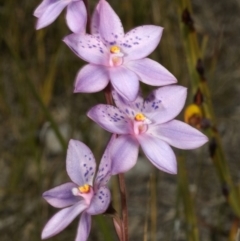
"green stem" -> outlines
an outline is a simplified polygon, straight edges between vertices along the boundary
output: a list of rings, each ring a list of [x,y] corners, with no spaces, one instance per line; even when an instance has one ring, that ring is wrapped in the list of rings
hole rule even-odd
[[[178,9],[181,31],[186,54],[189,73],[192,86],[192,92],[194,97],[199,89],[201,93],[204,97],[204,101],[201,105],[203,112],[204,118],[208,119],[212,123],[211,128],[208,128],[206,132],[209,138],[210,142],[210,146],[209,146],[213,163],[214,164],[219,178],[222,184],[223,188],[228,191],[223,191],[227,201],[234,211],[237,216],[240,217],[240,198],[239,193],[233,183],[224,153],[221,141],[221,138],[217,130],[215,117],[210,93],[205,76],[204,75],[204,70],[202,66],[200,66],[200,70],[198,65],[202,63],[202,56],[199,45],[192,18],[192,9],[190,0],[176,0],[178,5]]]
[[[188,187],[189,187],[187,175],[185,161],[184,159],[181,155],[178,159],[178,185],[180,193],[182,198],[187,225],[187,231],[188,240],[195,241],[199,241],[199,233],[197,225],[196,214],[195,216],[193,201]]]
[[[11,54],[12,54],[14,61],[15,59],[16,64],[19,69],[19,71],[23,76],[23,78],[27,87],[28,87],[34,98],[36,99],[44,114],[50,123],[53,130],[58,140],[61,145],[63,150],[66,150],[67,148],[67,144],[60,131],[59,130],[58,126],[55,121],[51,114],[48,110],[37,91],[34,85],[30,79],[29,78],[26,72],[26,68],[23,64],[16,52],[9,46],[8,41],[5,41],[5,42],[9,49]]]

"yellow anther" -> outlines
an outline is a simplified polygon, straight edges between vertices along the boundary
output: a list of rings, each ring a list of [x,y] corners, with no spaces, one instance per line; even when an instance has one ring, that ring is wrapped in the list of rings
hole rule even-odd
[[[195,104],[193,104],[189,105],[185,110],[184,115],[184,121],[189,124],[198,128],[200,128],[200,124],[202,117],[202,112],[199,106]]]
[[[147,118],[141,113],[139,113],[135,115],[135,120],[138,121],[143,121]]]
[[[111,54],[112,53],[116,53],[114,54],[120,53],[120,48],[117,46],[112,46],[110,49]]]
[[[79,191],[82,193],[88,193],[90,190],[90,185],[86,184],[85,184],[82,186],[78,187]]]
[[[202,116],[202,112],[198,105],[194,104],[189,105],[185,110],[184,117],[185,122],[188,123],[189,119],[194,116],[197,116],[201,118]]]

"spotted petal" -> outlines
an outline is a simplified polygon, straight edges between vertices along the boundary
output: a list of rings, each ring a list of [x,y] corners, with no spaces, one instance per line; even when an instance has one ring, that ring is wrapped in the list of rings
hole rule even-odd
[[[177,172],[177,168],[176,157],[173,151],[169,145],[165,142],[161,140],[160,139],[146,134],[142,134],[142,135],[137,136],[138,141],[139,141],[144,153],[147,157],[152,163],[154,165],[159,169],[165,172],[172,174],[176,174]]]
[[[96,167],[95,159],[90,149],[83,143],[79,141],[75,140],[70,140],[67,152],[67,156],[66,165],[67,172],[72,181],[80,186],[84,185],[85,184],[93,185],[93,178],[95,173]]]
[[[42,232],[42,239],[46,239],[51,237],[57,234],[67,227],[73,220],[76,216],[78,216],[81,212],[87,208],[85,201],[80,201],[72,206],[65,208],[60,211],[53,216],[48,222],[45,226]]]
[[[77,93],[81,92],[82,93],[91,93],[100,91],[104,89],[107,85],[109,81],[108,73],[106,69],[102,66],[89,64],[83,67],[78,73],[75,81],[75,85],[74,92]]]
[[[124,34],[124,32],[121,21],[118,16],[111,7],[108,2],[104,0],[100,0],[98,5],[97,7],[99,10],[99,14],[100,18],[99,23],[99,31],[102,38],[104,40],[106,44],[111,45],[116,43],[114,42],[122,38]]]
[[[146,100],[144,104],[145,112],[148,117],[156,123],[159,124],[164,123],[171,120],[177,116],[180,112],[184,106],[187,94],[187,89],[184,87],[176,85],[172,85],[174,86],[165,86],[158,89],[152,92]]]
[[[89,110],[87,114],[89,118],[90,118],[103,128],[112,133],[121,134],[126,134],[130,132],[131,128],[129,120],[124,114],[123,112],[116,107],[110,105],[106,105],[100,104],[93,107]]]
[[[177,82],[176,78],[165,68],[160,64],[155,61],[148,58],[143,58],[145,59],[141,59],[128,62],[125,66],[129,69],[136,73],[141,81],[149,85],[156,86],[162,86],[175,83]]]
[[[43,198],[51,205],[57,208],[63,208],[74,204],[79,201],[82,198],[74,196],[72,193],[72,189],[77,187],[78,186],[74,183],[68,182],[70,183],[66,183],[51,189],[43,193]]]
[[[99,9],[99,4],[96,5],[98,6],[96,6],[92,15],[91,24],[91,34],[96,36],[100,36],[99,33],[99,24],[100,20]]]
[[[134,60],[141,59],[147,56],[151,53],[152,53],[159,43],[162,35],[163,28],[158,26],[150,25],[145,25],[136,28],[128,32],[125,36],[120,46],[125,54],[127,55],[124,56],[124,61],[127,62],[131,60]]]
[[[114,90],[112,90],[112,95],[115,103],[117,107],[123,111],[124,113],[130,117],[134,117],[136,113],[142,112],[143,110],[143,105],[144,101],[141,95],[141,93],[138,93],[137,98],[136,97],[135,101],[131,102],[128,101],[120,95]],[[133,113],[132,114],[132,109],[135,112]]]
[[[85,34],[71,34],[67,36],[63,39],[63,40],[74,53],[82,59],[86,61],[87,62],[98,65],[103,65],[108,66],[109,64],[109,51],[105,46],[100,39],[93,35]]]
[[[199,147],[206,143],[209,140],[206,136],[196,129],[192,127],[187,124],[177,120],[173,120],[166,123],[160,125],[152,126],[150,127],[148,131],[162,140],[175,147],[182,149],[194,149]]]
[[[97,174],[95,179],[94,186],[94,190],[99,189],[100,186],[106,186],[111,176],[112,162],[110,155],[110,153],[112,146],[116,139],[116,135],[114,134],[113,134],[108,144],[100,162]]]
[[[91,226],[91,215],[87,214],[89,213],[83,212],[81,215],[78,227],[77,235],[75,241],[87,241],[90,232]]]
[[[67,23],[71,31],[75,33],[85,33],[86,29],[87,17],[87,13],[85,5],[83,2],[84,1],[75,1],[68,5],[66,17]]]
[[[108,188],[103,186],[104,187],[100,187],[94,195],[91,202],[90,206],[86,211],[88,214],[93,215],[101,214],[105,212],[108,207],[110,202],[111,196],[110,192]]]

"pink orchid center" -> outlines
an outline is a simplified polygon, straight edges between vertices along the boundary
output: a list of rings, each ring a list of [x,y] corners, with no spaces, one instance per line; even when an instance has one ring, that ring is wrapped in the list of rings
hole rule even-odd
[[[137,113],[134,118],[134,122],[133,124],[134,130],[134,134],[137,135],[144,133],[147,131],[148,127],[149,120],[141,113]]]
[[[80,186],[77,188],[73,188],[72,191],[73,195],[76,196],[80,196],[84,198],[88,206],[89,205],[90,205],[92,198],[94,194],[92,186],[88,185],[90,184],[85,184],[81,186]]]
[[[124,54],[121,51],[120,47],[116,45],[112,46],[111,46],[109,51],[110,51],[109,65],[112,67],[114,66],[118,66],[122,64],[123,62],[123,58]]]

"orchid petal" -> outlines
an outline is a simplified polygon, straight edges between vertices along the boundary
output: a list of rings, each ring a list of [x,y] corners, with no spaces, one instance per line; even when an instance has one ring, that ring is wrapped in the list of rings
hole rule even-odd
[[[136,101],[130,102],[128,101],[120,95],[114,90],[112,90],[112,94],[114,101],[114,102],[118,108],[122,110],[124,112],[130,117],[134,117],[136,113],[142,112],[143,110],[143,106],[144,100],[141,95],[140,92],[135,100]],[[131,112],[134,111],[133,113]]]
[[[104,45],[100,39],[93,35],[85,34],[71,34],[67,36],[63,39],[63,40],[74,53],[79,57],[87,62],[94,64],[108,66],[109,64],[109,51]]]
[[[144,104],[144,106],[145,112],[148,118],[152,120],[157,124],[159,124],[164,123],[171,120],[177,116],[181,111],[185,103],[185,102],[187,95],[187,88],[181,86],[175,85],[171,86],[165,86],[158,89],[152,92],[146,100]]]
[[[93,215],[101,214],[105,212],[108,207],[110,202],[111,196],[109,189],[107,187],[101,186],[94,195],[92,199],[92,201],[89,207],[86,211],[88,214]]]
[[[87,241],[90,231],[91,227],[91,215],[90,215],[85,212],[84,211],[81,215],[78,227],[77,235],[75,241]]]
[[[137,75],[133,72],[123,67],[116,67],[114,68],[110,68],[109,71],[111,82],[113,86],[119,94],[125,98],[129,101],[133,101],[136,99],[139,89],[139,83]]]
[[[136,164],[138,155],[139,147],[139,145],[136,139],[130,135],[120,135],[114,142],[111,149],[112,169],[112,175],[116,175],[117,174],[126,172],[129,170]]]
[[[69,6],[68,4],[66,17],[67,23],[71,31],[75,33],[85,33],[86,31],[87,17],[87,13],[85,5],[83,2],[84,1],[75,1],[77,2],[72,2]]]
[[[131,60],[134,60],[141,59],[147,56],[151,53],[152,53],[159,43],[162,35],[163,28],[158,26],[150,25],[145,25],[133,29],[126,34],[121,44],[120,43],[121,48],[125,54],[124,61],[127,62]]]
[[[173,151],[169,145],[165,142],[155,137],[146,134],[142,134],[142,135],[137,136],[138,141],[139,141],[144,153],[147,157],[152,163],[154,165],[159,169],[165,172],[172,174],[176,174],[177,172],[177,168],[176,157]]]
[[[75,203],[80,201],[81,198],[79,197],[74,196],[72,193],[72,189],[77,187],[78,186],[74,183],[69,182],[56,187],[49,190],[43,193],[43,198],[51,205],[57,208],[62,208],[75,204]]]
[[[52,23],[60,14],[62,11],[69,3],[68,1],[58,1],[54,3],[45,8],[45,10],[42,14],[38,19],[36,27],[37,30],[45,27]],[[37,14],[39,14],[38,11]]]
[[[60,0],[43,0],[40,5],[36,8],[33,15],[38,18],[41,17],[41,16],[46,10],[49,6],[50,5],[55,3]]]
[[[108,73],[106,69],[104,67],[96,65],[88,64],[83,67],[78,73],[76,78],[75,83],[74,93],[80,93],[78,92],[85,93],[91,93],[100,91],[104,89],[107,85],[109,81]]]
[[[93,107],[88,111],[87,116],[90,118],[107,131],[118,134],[126,134],[130,132],[130,124],[129,120],[123,113],[123,112],[116,107],[110,105],[106,105],[100,104]]]
[[[171,145],[180,149],[194,149],[199,147],[206,143],[209,140],[206,136],[196,129],[183,122],[177,120],[173,120],[166,123],[160,125],[152,126],[151,127],[148,131],[162,140],[166,142]]]
[[[79,141],[75,140],[70,140],[67,152],[67,156],[66,165],[67,172],[72,181],[80,186],[87,184],[92,185],[93,183],[93,178],[95,173],[96,167],[95,159],[90,149],[83,143]]]
[[[116,13],[114,11],[107,1],[103,0],[100,0],[98,6],[100,19],[99,24],[99,31],[102,38],[105,42],[105,43],[109,45],[113,45],[117,43],[115,42],[123,38],[124,32],[122,24],[120,19]]]
[[[113,134],[109,142],[103,155],[99,165],[97,174],[95,178],[94,187],[94,189],[98,188],[102,186],[106,186],[111,176],[111,171],[112,161],[110,157],[110,152],[113,144],[116,139],[116,135],[114,134]]]
[[[65,208],[60,211],[53,216],[47,223],[44,228],[42,232],[42,239],[46,239],[51,237],[57,234],[67,227],[73,220],[76,216],[78,216],[81,212],[87,208],[85,201],[80,201],[72,206]]]
[[[125,66],[137,74],[143,83],[154,86],[161,86],[176,83],[177,81],[175,77],[165,68],[160,64],[155,61],[148,58],[143,58],[145,59],[141,59],[128,62]]]

